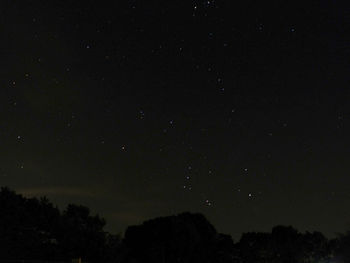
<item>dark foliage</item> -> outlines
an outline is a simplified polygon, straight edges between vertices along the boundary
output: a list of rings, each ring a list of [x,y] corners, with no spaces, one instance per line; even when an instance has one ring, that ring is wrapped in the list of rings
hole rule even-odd
[[[92,217],[88,208],[83,206],[69,205],[62,214],[58,208],[53,206],[45,197],[38,200],[37,198],[26,198],[7,188],[1,188],[0,195],[0,259],[9,260],[19,259],[31,260],[29,259],[42,260],[65,260],[80,257],[91,262],[98,262],[102,259],[107,259],[107,255],[111,254],[108,250],[115,250],[114,246],[118,246],[117,242],[118,238],[111,235],[107,235],[103,230],[106,221],[97,215]]]
[[[202,214],[184,213],[174,216],[155,218],[137,226],[131,226],[127,229],[123,241],[118,235],[114,235],[104,232],[105,220],[97,215],[90,215],[90,209],[83,206],[71,204],[62,212],[45,198],[26,198],[7,188],[1,188],[0,195],[0,260],[69,260],[80,257],[86,262],[115,262],[122,263],[155,262],[168,263],[177,262],[260,263],[350,263],[350,232],[339,235],[337,239],[328,240],[321,232],[311,232],[301,233],[290,226],[275,226],[270,233],[259,233],[253,232],[243,234],[239,242],[234,243],[230,235],[220,234],[215,229]]]
[[[246,263],[255,262],[272,262],[281,263],[287,262],[292,263],[301,262],[305,263],[322,262],[330,262],[333,256],[331,243],[319,232],[315,232],[311,233],[307,232],[304,234],[300,233],[295,229],[290,226],[277,226],[272,229],[272,233],[249,233],[243,234],[240,241],[237,245],[241,260]]]
[[[342,234],[340,235],[338,240],[335,241],[336,252],[337,260],[346,263],[350,263],[350,232],[349,230],[346,234]]]
[[[139,226],[132,226],[127,229],[123,243],[125,249],[127,253],[122,260],[124,262],[213,262],[218,258],[230,257],[229,253],[233,246],[233,242],[230,236],[217,234],[215,228],[208,222],[204,216],[200,214],[183,213],[176,216],[172,216],[159,218],[148,221]]]

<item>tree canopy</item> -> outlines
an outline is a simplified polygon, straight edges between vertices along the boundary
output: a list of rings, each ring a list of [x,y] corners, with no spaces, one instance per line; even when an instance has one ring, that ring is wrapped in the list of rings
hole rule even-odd
[[[62,212],[45,197],[37,198],[27,198],[3,186],[0,190],[0,260],[66,260],[70,262],[72,258],[82,258],[84,262],[101,262],[136,263],[140,262],[167,263],[177,262],[258,263],[350,263],[350,231],[334,239],[329,240],[321,232],[308,232],[302,233],[291,226],[275,226],[271,232],[254,232],[244,233],[239,241],[235,243],[230,235],[218,233],[215,228],[202,214],[186,212],[166,217],[160,217],[146,221],[140,225],[128,226],[123,239],[118,235],[114,235],[104,231],[106,221],[98,215],[92,215],[89,208],[81,205],[69,204]]]
[[[97,215],[91,215],[89,208],[79,205],[69,204],[66,209],[62,212],[45,197],[39,199],[35,198],[28,198],[16,193],[8,188],[4,187],[0,191],[0,259],[25,259],[48,260],[69,260],[73,258],[81,257],[92,262],[97,262],[105,257],[109,246],[109,240],[112,240],[111,235],[104,232],[105,220]]]

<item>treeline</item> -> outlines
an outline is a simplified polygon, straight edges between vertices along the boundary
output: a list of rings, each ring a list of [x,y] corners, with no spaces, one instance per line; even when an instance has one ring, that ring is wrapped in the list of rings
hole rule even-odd
[[[104,231],[105,220],[97,215],[91,216],[88,208],[83,206],[71,204],[62,212],[45,197],[39,199],[35,198],[27,198],[7,188],[3,187],[0,191],[0,260],[26,259],[27,260],[57,260],[62,261],[74,258],[82,257],[92,262],[101,262],[107,255],[111,255],[114,250],[119,244],[119,238]]]
[[[193,263],[197,262],[238,263],[343,263],[350,262],[350,232],[341,235],[337,238],[329,240],[321,232],[311,232],[301,233],[290,226],[275,226],[270,233],[259,233],[253,232],[243,234],[239,242],[235,243],[229,235],[218,233],[203,215],[185,212],[176,216],[162,217],[147,221],[141,225],[128,227],[123,238],[117,235],[113,235],[104,231],[105,220],[97,215],[91,215],[89,209],[83,206],[70,204],[62,212],[46,198],[26,198],[3,186],[0,191],[0,260],[32,260],[69,261],[73,258],[81,257],[84,262],[109,262],[128,263],[151,262],[170,263],[174,262]]]

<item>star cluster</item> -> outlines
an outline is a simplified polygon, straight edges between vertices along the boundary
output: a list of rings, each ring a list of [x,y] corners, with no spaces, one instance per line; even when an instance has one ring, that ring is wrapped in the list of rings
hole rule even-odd
[[[0,182],[29,195],[49,195],[56,203],[79,202],[86,203],[105,216],[112,231],[120,231],[127,226],[149,218],[188,210],[202,212],[221,230],[237,236],[244,231],[265,230],[276,224],[292,224],[300,229],[321,230],[328,234],[343,231],[347,223],[346,208],[350,202],[347,186],[349,167],[347,160],[349,153],[349,114],[347,85],[349,64],[344,58],[348,51],[343,26],[348,15],[337,3],[305,3],[299,5],[291,1],[280,3],[273,1],[258,3],[217,0],[207,1],[117,1],[107,4],[91,1],[5,1],[2,17],[4,28],[1,44],[2,69],[0,98],[1,110],[0,143],[1,153]]]

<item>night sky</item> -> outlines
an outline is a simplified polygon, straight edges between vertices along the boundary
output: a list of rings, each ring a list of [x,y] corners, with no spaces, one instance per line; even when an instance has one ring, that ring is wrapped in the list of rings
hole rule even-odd
[[[189,0],[171,1],[151,0],[85,1],[47,0],[5,1],[0,2],[0,184],[27,196],[46,196],[62,209],[70,202],[85,205],[108,220],[106,230],[115,233],[123,232],[128,225],[137,224],[154,217],[171,215],[186,211],[203,213],[218,231],[232,235],[236,241],[244,231],[269,231],[276,224],[292,225],[301,231],[321,231],[329,237],[350,229],[350,99],[349,87],[350,73],[350,9],[340,1],[273,1]]]

